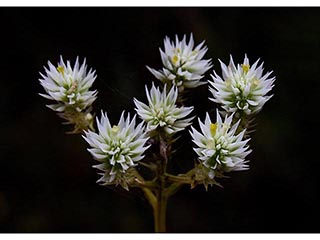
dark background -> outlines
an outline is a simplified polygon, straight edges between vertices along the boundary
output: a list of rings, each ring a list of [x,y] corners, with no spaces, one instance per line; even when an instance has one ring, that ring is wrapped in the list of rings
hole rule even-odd
[[[44,91],[37,80],[48,60],[57,64],[60,54],[73,61],[78,56],[82,59],[86,56],[89,67],[96,69],[98,77],[93,87],[100,91],[94,108],[97,113],[102,109],[108,112],[113,122],[117,121],[122,110],[134,112],[133,96],[145,101],[144,84],[150,85],[154,78],[146,69],[145,64],[160,69],[161,63],[158,47],[163,47],[163,38],[167,35],[171,38],[193,32],[196,44],[205,39],[209,50],[205,58],[212,58],[215,70],[221,74],[218,58],[225,62],[229,62],[229,53],[233,55],[235,62],[242,62],[246,52],[252,64],[258,57],[265,61],[265,70],[273,70],[277,79],[273,90],[274,96],[266,105],[256,120],[257,130],[252,136],[251,145],[253,150],[249,171],[229,174],[232,178],[221,181],[225,189],[214,187],[207,192],[201,187],[191,190],[186,186],[170,199],[168,207],[167,228],[169,232],[276,233],[319,232],[320,199],[319,194],[319,138],[318,131],[319,93],[320,8],[248,8],[242,7],[168,8],[4,8],[0,8],[1,44],[0,147],[0,231],[9,233],[48,232],[104,232],[153,232],[153,221],[151,208],[137,189],[127,192],[102,187],[96,184],[97,176],[92,166],[95,162],[86,150],[87,145],[79,135],[66,135],[67,128],[54,112],[44,106],[49,102],[37,94]],[[191,96],[198,116],[203,119],[205,111],[212,111],[216,106],[207,99],[209,93],[206,85],[196,89]],[[189,150],[190,154],[178,155],[176,171],[183,171],[192,165],[194,154]],[[191,148],[190,139],[186,133],[179,144]]]

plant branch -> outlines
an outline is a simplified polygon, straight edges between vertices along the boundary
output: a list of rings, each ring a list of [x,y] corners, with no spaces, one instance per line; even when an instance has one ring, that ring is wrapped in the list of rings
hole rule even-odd
[[[148,200],[154,211],[155,211],[156,205],[157,205],[157,201],[156,197],[153,192],[149,189],[144,187],[141,187],[141,188],[143,191],[147,200]]]

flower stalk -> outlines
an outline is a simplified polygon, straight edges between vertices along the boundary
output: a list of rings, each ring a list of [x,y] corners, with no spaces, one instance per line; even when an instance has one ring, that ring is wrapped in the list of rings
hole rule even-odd
[[[166,232],[166,211],[168,198],[166,190],[166,181],[165,177],[168,160],[169,151],[170,147],[168,144],[160,134],[159,141],[160,139],[159,145],[159,149],[161,158],[159,159],[158,164],[158,173],[159,188],[157,192],[157,203],[155,211],[155,231],[158,232]]]

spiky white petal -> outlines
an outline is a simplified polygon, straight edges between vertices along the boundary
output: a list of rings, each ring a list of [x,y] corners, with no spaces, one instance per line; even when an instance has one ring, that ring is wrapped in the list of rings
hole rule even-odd
[[[166,86],[165,84],[162,93],[158,87],[156,88],[153,83],[150,91],[146,88],[146,93],[148,101],[148,105],[139,101],[136,99],[134,99],[137,114],[147,123],[147,131],[152,131],[158,129],[163,129],[166,133],[171,134],[175,133],[184,129],[191,124],[193,117],[189,118],[185,118],[193,111],[193,107],[177,107],[176,103],[178,95],[178,91],[176,87],[172,87],[167,94]]]
[[[96,98],[97,91],[91,91],[89,90],[92,86],[96,78],[95,72],[91,69],[87,72],[86,58],[80,67],[78,57],[76,60],[75,64],[73,68],[72,68],[69,60],[66,65],[64,62],[62,56],[61,57],[57,67],[53,65],[49,60],[48,63],[48,68],[45,67],[45,75],[41,73],[40,74],[43,79],[39,79],[40,82],[47,94],[40,93],[40,95],[48,99],[53,100],[58,102],[56,104],[46,105],[50,108],[56,111],[61,112],[65,111],[67,107],[74,109],[79,112],[87,108],[92,105]]]
[[[192,127],[190,133],[192,137],[193,141],[196,146],[194,150],[197,154],[199,159],[210,171],[209,177],[212,178],[215,176],[215,172],[225,172],[247,170],[248,168],[246,157],[250,152],[248,144],[249,139],[244,140],[243,138],[245,130],[236,135],[236,131],[239,124],[239,120],[236,124],[232,125],[233,114],[225,117],[223,122],[217,110],[217,116],[216,123],[212,123],[208,113],[206,113],[206,117],[204,123],[199,120],[201,132]]]
[[[107,113],[102,112],[101,119],[97,121],[98,133],[91,131],[85,131],[85,136],[83,136],[90,146],[88,150],[96,160],[100,162],[100,164],[93,166],[103,172],[101,178],[97,181],[104,184],[109,184],[116,183],[118,177],[120,177],[130,168],[136,166],[137,162],[143,159],[145,150],[150,146],[145,146],[148,138],[145,134],[143,122],[136,126],[136,114],[131,121],[129,113],[126,119],[123,111],[117,125],[111,126]]]
[[[161,59],[164,67],[160,70],[156,70],[147,66],[148,70],[158,79],[167,84],[177,86],[180,91],[186,88],[194,88],[207,83],[200,81],[207,70],[208,70],[212,67],[211,63],[211,59],[203,59],[203,57],[207,51],[207,47],[202,45],[204,45],[204,41],[195,47],[194,48],[194,43],[193,37],[192,33],[188,44],[187,45],[186,38],[186,34],[180,42],[176,34],[175,42],[171,41],[167,36],[164,40],[164,52],[161,48],[160,51]]]
[[[263,62],[258,66],[259,58],[251,67],[249,64],[249,60],[245,54],[245,56],[243,64],[235,66],[231,54],[229,66],[227,66],[219,60],[222,68],[222,79],[214,70],[212,77],[213,81],[209,81],[210,84],[209,89],[213,96],[210,100],[220,104],[225,111],[230,113],[235,112],[242,112],[248,115],[254,114],[260,111],[265,103],[273,96],[266,96],[270,92],[274,85],[275,77],[269,78],[272,72],[268,72],[263,76]]]

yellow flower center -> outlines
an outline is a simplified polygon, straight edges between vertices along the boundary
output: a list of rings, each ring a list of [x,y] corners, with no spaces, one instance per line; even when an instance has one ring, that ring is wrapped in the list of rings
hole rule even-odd
[[[57,68],[57,71],[62,74],[64,74],[64,67],[59,65]]]
[[[210,132],[213,137],[216,133],[217,125],[217,123],[213,124],[212,122],[210,125]]]
[[[112,127],[112,132],[116,134],[118,132],[119,132],[120,129],[119,126],[115,125]]]
[[[173,65],[174,64],[176,64],[179,59],[177,55],[174,55],[172,58]]]
[[[250,67],[250,65],[248,64],[242,64],[242,68],[244,73],[247,73],[249,71]]]

